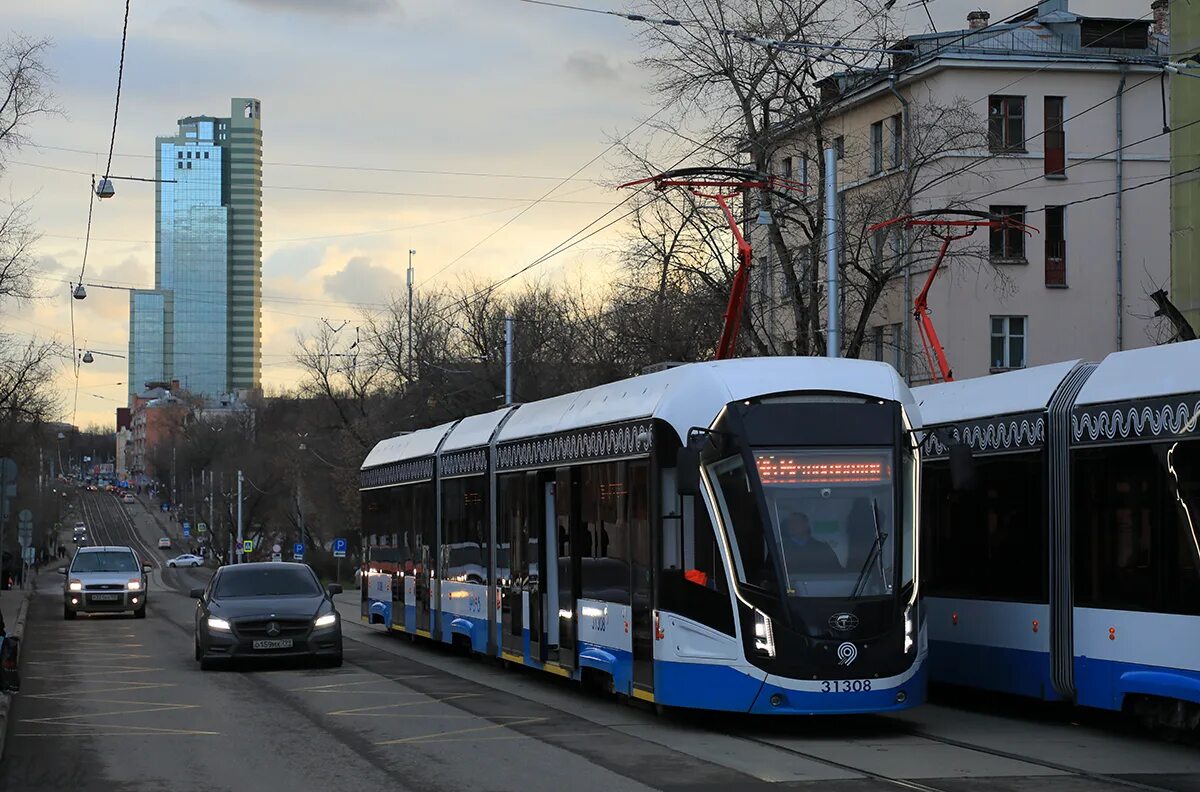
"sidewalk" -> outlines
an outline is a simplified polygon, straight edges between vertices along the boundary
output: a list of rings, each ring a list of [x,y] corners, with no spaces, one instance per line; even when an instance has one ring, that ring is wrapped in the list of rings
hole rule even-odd
[[[33,585],[23,589],[11,589],[6,596],[0,597],[0,608],[7,610],[13,607],[13,601],[18,602],[16,609],[8,612],[13,621],[7,623],[7,632],[10,636],[24,640],[30,600],[36,589],[36,580]],[[13,694],[0,692],[0,757],[2,759],[8,724],[8,719],[13,700]],[[43,578],[56,573],[44,571],[38,577]],[[46,589],[46,581],[42,581],[41,589]]]

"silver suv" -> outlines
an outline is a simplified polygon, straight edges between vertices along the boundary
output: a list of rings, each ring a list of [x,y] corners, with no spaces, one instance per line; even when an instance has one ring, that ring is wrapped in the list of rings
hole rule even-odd
[[[133,611],[135,618],[145,618],[146,612],[149,565],[141,565],[132,548],[120,546],[91,546],[78,548],[69,568],[60,569],[67,579],[64,585],[64,619],[73,620],[77,613],[111,613]]]

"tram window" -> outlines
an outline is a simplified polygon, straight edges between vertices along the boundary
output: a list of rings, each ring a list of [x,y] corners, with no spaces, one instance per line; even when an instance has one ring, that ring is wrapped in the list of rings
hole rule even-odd
[[[430,572],[434,560],[432,553],[435,549],[435,519],[433,482],[426,482],[407,487],[412,490],[413,504],[412,520],[413,532],[412,550],[418,575]]]
[[[661,556],[663,565],[659,577],[659,608],[699,622],[730,635],[734,634],[733,613],[725,571],[716,535],[703,502],[690,496],[682,497],[682,514],[664,517]]]
[[[921,569],[929,595],[1025,602],[1048,602],[1047,546],[1048,538],[1044,504],[1042,455],[1035,453],[980,458],[977,463],[980,490],[970,493],[953,491],[948,460],[928,462],[924,467],[923,495],[924,538]]]
[[[397,496],[396,487],[364,491],[362,495],[362,521],[364,533],[377,535],[390,538],[391,534],[396,530],[397,520]]]
[[[447,480],[442,483],[443,545],[442,557],[446,567],[440,571],[444,580],[486,584],[488,563],[486,530],[487,513],[483,495],[486,479],[480,476]]]
[[[755,496],[748,479],[743,461],[740,456],[735,456],[713,465],[719,486],[718,497],[729,531],[730,540],[734,545],[734,562],[738,577],[743,582],[769,590],[776,590],[776,574],[768,538],[764,532]]]
[[[1078,451],[1073,455],[1073,516],[1075,596],[1078,606],[1200,615],[1200,540],[1197,516],[1200,511],[1200,440],[1171,443],[1116,446]]]
[[[524,557],[527,538],[529,505],[527,481],[524,472],[498,477],[497,484],[498,503],[497,526],[497,564],[496,575],[499,581],[521,581],[528,571]]]
[[[413,574],[418,560],[415,553],[416,537],[414,530],[413,494],[414,487],[410,485],[396,488],[395,491],[397,520],[399,528],[398,547],[400,554],[401,571],[407,574]]]
[[[629,605],[630,597],[630,580],[627,502],[628,488],[625,462],[586,465],[581,471],[581,523],[583,530],[584,545],[581,550],[581,590],[584,598]]]

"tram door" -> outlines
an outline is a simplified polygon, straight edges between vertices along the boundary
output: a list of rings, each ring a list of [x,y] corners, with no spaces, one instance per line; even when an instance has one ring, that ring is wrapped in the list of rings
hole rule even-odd
[[[634,696],[639,690],[651,695],[654,688],[654,669],[653,660],[654,640],[652,571],[654,567],[653,548],[655,544],[652,533],[650,485],[650,467],[647,461],[630,462],[629,475],[628,521],[630,548],[633,673]]]
[[[540,494],[536,488],[538,477],[536,473],[508,474],[498,481],[499,495],[497,530],[497,576],[501,607],[501,647],[503,651],[523,658],[525,654],[525,631],[530,630],[531,655],[537,659],[540,646],[540,622],[535,632],[534,621],[538,587],[537,543],[540,507]]]
[[[432,631],[432,611],[437,606],[433,602],[434,561],[437,556],[437,548],[434,501],[433,503],[433,482],[413,486],[414,506],[412,526],[413,540],[416,612],[416,630],[429,635]]]
[[[548,588],[548,609],[550,616],[558,620],[557,639],[557,662],[566,669],[574,669],[577,664],[577,651],[575,610],[579,592],[580,577],[579,572],[577,535],[579,522],[574,513],[578,506],[577,490],[571,468],[559,468],[556,472],[554,491],[554,541],[547,541],[547,555],[553,556],[557,575],[555,588]]]

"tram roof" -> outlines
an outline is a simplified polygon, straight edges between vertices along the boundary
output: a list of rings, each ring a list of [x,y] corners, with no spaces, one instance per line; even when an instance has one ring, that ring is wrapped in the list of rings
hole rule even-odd
[[[1121,402],[1187,393],[1200,392],[1200,340],[1111,353],[1097,367],[1084,385],[1074,404],[1079,405]]]
[[[502,428],[496,440],[502,442],[651,417],[658,418],[674,426],[681,437],[693,426],[709,426],[723,406],[733,401],[784,392],[827,391],[846,392],[913,405],[913,397],[893,368],[886,364],[869,361],[815,357],[761,357],[688,364],[520,406]]]
[[[443,452],[486,446],[489,442],[495,430],[503,420],[514,408],[510,407],[504,407],[493,412],[465,417],[454,426],[442,447]]]
[[[406,459],[413,459],[435,454],[439,444],[455,423],[448,422],[441,425],[411,432],[382,440],[374,446],[362,463],[363,469]]]
[[[1079,361],[1074,360],[967,379],[918,387],[911,390],[920,408],[923,424],[930,426],[954,423],[979,418],[1044,410],[1062,382]]]

